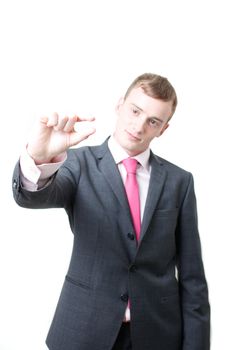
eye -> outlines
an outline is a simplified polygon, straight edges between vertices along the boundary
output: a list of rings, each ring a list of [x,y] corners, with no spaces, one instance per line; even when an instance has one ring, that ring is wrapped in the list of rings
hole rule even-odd
[[[149,121],[150,125],[154,127],[158,127],[159,125],[159,121],[154,118],[151,118]]]
[[[131,111],[132,109],[132,114],[136,115],[135,116],[139,115],[139,110],[137,108],[133,107],[132,107]]]
[[[148,121],[148,122],[151,127],[159,129],[162,125],[162,122],[156,118],[150,118]]]

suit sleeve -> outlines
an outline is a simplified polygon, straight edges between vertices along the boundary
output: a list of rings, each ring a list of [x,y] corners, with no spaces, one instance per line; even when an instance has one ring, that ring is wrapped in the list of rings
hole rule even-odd
[[[179,278],[181,302],[183,321],[183,345],[182,350],[210,350],[210,309],[208,299],[208,289],[203,265],[200,241],[198,230],[196,202],[193,179],[192,175],[190,173],[187,189],[183,201],[180,212],[176,234],[177,242],[177,265]]]
[[[79,180],[80,172],[80,167],[77,159],[73,160],[71,156],[64,164],[50,179],[49,184],[37,191],[30,191],[24,188],[21,179],[21,174],[19,161],[16,165],[13,174],[12,184],[13,194],[15,200],[18,205],[27,208],[35,209],[54,208],[67,208],[72,204],[73,198],[77,190]]]

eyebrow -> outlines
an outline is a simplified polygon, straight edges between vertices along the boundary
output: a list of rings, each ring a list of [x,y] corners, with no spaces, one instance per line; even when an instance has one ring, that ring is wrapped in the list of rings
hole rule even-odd
[[[155,119],[160,122],[163,123],[163,122],[164,121],[159,118],[155,116],[152,116],[148,118],[153,119],[151,118]],[[135,104],[133,103],[131,103],[132,105],[141,111],[144,112],[144,110]]]

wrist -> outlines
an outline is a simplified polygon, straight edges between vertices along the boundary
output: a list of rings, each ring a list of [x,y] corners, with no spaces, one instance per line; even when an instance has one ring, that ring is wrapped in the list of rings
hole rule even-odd
[[[33,150],[31,150],[30,144],[29,146],[27,143],[26,148],[27,153],[32,160],[33,160],[36,165],[40,165],[46,162],[50,163],[50,160],[48,159],[42,158],[35,154],[34,154]]]

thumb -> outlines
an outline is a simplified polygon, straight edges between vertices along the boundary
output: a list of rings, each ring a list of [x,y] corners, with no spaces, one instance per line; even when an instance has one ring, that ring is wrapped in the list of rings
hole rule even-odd
[[[86,139],[97,131],[96,130],[95,128],[89,128],[84,131],[84,130],[81,132],[74,132],[70,133],[70,137],[69,141],[70,145],[69,145],[70,147],[74,146],[78,144],[82,141]]]

